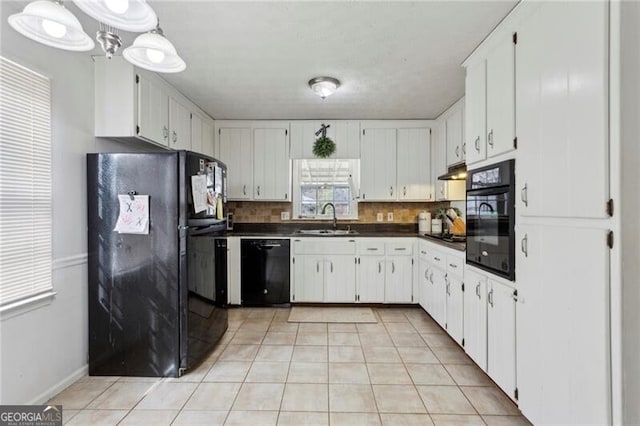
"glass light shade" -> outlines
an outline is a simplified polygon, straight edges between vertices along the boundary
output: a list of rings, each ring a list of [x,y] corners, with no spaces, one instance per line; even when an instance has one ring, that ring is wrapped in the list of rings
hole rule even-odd
[[[317,77],[309,81],[309,85],[313,92],[315,93],[323,99],[333,94],[337,89],[340,85],[340,83],[337,79],[330,77]]]
[[[125,59],[134,65],[151,71],[163,73],[176,73],[186,70],[186,64],[178,55],[175,48],[170,41],[163,36],[157,33],[152,32],[139,35],[134,41],[132,45],[123,51],[123,55]]]
[[[78,19],[62,5],[48,0],[37,0],[27,5],[22,12],[9,16],[8,21],[11,27],[26,37],[48,46],[73,51],[88,51],[94,49],[94,42],[84,31]]]
[[[145,0],[73,0],[76,5],[85,13],[95,19],[111,26],[125,31],[136,32],[144,32],[149,31],[156,27],[158,20],[157,15]]]

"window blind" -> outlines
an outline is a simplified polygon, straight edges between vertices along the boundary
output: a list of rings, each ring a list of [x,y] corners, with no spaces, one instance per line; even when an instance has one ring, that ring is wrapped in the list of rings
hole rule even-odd
[[[49,79],[5,58],[0,57],[0,309],[32,297],[52,291],[52,202],[51,143],[51,92]]]

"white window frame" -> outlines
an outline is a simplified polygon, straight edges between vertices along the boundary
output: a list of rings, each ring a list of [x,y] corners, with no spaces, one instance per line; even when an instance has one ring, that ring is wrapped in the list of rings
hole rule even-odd
[[[293,195],[292,199],[293,207],[293,219],[298,220],[328,220],[333,218],[333,212],[330,207],[323,216],[319,211],[315,216],[301,215],[301,180],[302,166],[303,162],[308,160],[300,159],[295,159],[293,162]],[[358,204],[357,200],[359,184],[359,160],[351,159],[328,159],[325,161],[346,161],[350,162],[351,168],[350,197],[351,195],[350,206],[350,215],[343,215],[337,214],[337,219],[346,220],[358,220]],[[313,161],[317,161],[315,158]]]
[[[20,308],[38,306],[54,295],[52,279],[52,175],[51,104],[51,83],[49,78],[0,56],[0,277],[0,316],[13,313]]]

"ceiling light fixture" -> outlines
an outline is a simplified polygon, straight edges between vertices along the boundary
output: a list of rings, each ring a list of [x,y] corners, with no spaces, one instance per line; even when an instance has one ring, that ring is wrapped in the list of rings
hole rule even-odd
[[[78,19],[68,10],[63,6],[61,1],[38,0],[26,5],[22,12],[9,16],[8,22],[13,29],[28,38],[48,46],[73,51],[88,51],[94,48],[94,42],[84,31]]]
[[[111,26],[125,31],[134,32],[145,32],[155,28],[158,20],[157,15],[145,0],[73,0],[76,5],[85,13],[98,21],[103,22]]]
[[[340,85],[339,80],[331,77],[317,77],[312,79],[308,83],[312,91],[323,99],[333,94],[337,89]]]
[[[167,73],[175,73],[183,71],[186,67],[185,62],[181,59],[172,43],[164,37],[163,32],[158,23],[155,29],[147,33],[139,35],[134,41],[132,45],[123,51],[124,58],[131,63],[139,67],[152,71]]]

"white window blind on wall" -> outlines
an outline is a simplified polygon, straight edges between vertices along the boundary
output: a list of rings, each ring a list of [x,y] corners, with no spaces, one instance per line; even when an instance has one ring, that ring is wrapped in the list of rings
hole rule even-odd
[[[52,291],[52,207],[51,136],[51,92],[49,79],[0,56],[0,310],[26,300]]]

